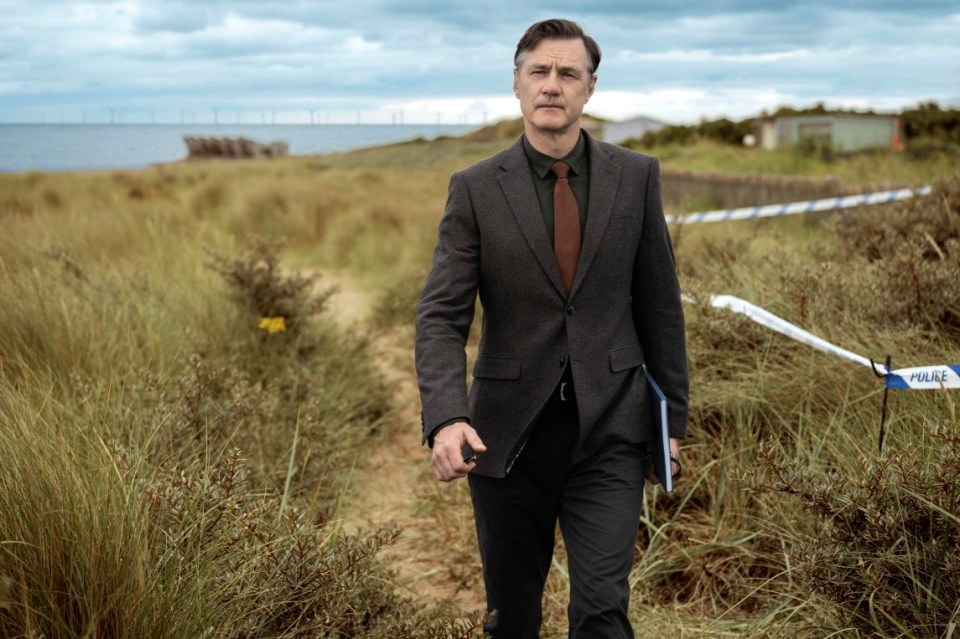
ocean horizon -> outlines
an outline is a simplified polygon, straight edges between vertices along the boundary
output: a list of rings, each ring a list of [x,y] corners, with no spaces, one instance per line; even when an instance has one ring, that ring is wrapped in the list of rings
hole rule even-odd
[[[0,174],[33,171],[56,171],[134,169],[183,160],[188,156],[182,136],[207,137],[244,137],[262,143],[281,141],[288,143],[290,155],[310,155],[345,151],[420,138],[432,139],[439,136],[456,136],[477,128],[477,125],[375,124],[281,124],[275,125],[215,124],[0,124]]]

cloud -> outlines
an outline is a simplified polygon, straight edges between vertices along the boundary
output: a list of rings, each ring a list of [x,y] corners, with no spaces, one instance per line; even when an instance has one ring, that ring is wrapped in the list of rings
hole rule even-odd
[[[37,120],[37,112],[54,104],[68,108],[191,109],[217,104],[243,109],[321,107],[349,112],[402,110],[425,103],[453,118],[462,112],[517,115],[510,86],[513,49],[524,28],[533,21],[563,14],[583,24],[598,40],[604,52],[597,94],[589,106],[613,117],[626,117],[649,107],[695,119],[702,115],[749,113],[787,103],[839,102],[897,106],[922,100],[955,98],[960,79],[960,11],[953,2],[921,1],[790,0],[774,4],[764,0],[692,0],[681,5],[645,0],[561,0],[521,4],[505,0],[459,4],[443,0],[358,0],[351,2],[236,0],[94,0],[45,3],[32,0],[0,0],[6,17],[0,25],[0,121]]]
[[[179,2],[166,2],[162,0],[154,4],[141,4],[137,6],[136,15],[133,19],[132,24],[134,28],[145,33],[164,32],[189,33],[202,30],[222,19],[222,15],[215,17],[214,13],[198,3],[190,4]]]
[[[733,119],[740,119],[754,115],[765,109],[769,111],[780,105],[795,103],[797,95],[767,88],[745,89],[732,89],[712,87],[679,89],[658,89],[647,91],[598,91],[588,103],[586,112],[609,119],[624,119],[630,115],[644,114],[672,123],[697,121],[704,113],[711,113],[713,117],[729,117]],[[720,111],[716,105],[723,105]]]

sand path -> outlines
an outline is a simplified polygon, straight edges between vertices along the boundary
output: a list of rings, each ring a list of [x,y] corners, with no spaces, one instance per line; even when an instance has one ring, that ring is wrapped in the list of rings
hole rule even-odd
[[[404,530],[396,545],[384,552],[383,557],[389,567],[397,572],[397,587],[428,603],[449,602],[465,612],[484,607],[480,561],[477,555],[468,490],[465,480],[443,485],[434,479],[429,460],[429,449],[420,445],[420,416],[413,357],[413,326],[401,326],[383,330],[370,328],[370,315],[378,293],[346,274],[325,272],[320,281],[321,286],[339,285],[339,291],[330,301],[331,311],[345,329],[363,331],[371,338],[383,374],[395,389],[395,415],[387,422],[384,434],[356,470],[344,500],[342,526],[347,533],[399,526]]]

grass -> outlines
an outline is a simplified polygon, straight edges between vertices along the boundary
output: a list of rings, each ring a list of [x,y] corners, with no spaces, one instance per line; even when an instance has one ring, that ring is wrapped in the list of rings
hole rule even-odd
[[[892,184],[910,186],[919,186],[956,173],[960,167],[960,154],[954,149],[946,148],[914,153],[909,151],[897,152],[883,150],[870,152],[830,154],[826,159],[819,155],[789,148],[771,150],[751,149],[704,140],[692,145],[668,145],[649,148],[637,145],[636,149],[659,157],[665,170],[718,172],[742,175],[804,176],[814,178],[834,178],[845,184],[860,185]]]
[[[324,309],[329,293],[313,273],[298,274],[281,263],[275,237],[288,233],[302,239],[300,256],[310,244],[300,229],[324,230],[320,221],[349,215],[322,192],[299,198],[313,172],[297,164],[224,167],[213,163],[133,172],[2,176],[4,235],[0,240],[0,313],[10,327],[0,335],[0,452],[2,456],[0,512],[0,628],[2,636],[275,637],[325,632],[356,637],[464,637],[476,624],[394,594],[391,574],[376,557],[396,536],[392,531],[373,531],[357,539],[342,536],[337,520],[346,481],[360,454],[390,416],[389,388],[377,372],[367,338],[340,328]],[[284,331],[271,333],[258,327],[263,317],[284,317]],[[332,235],[330,254],[342,244]]]
[[[406,341],[451,172],[506,145],[493,131],[487,136],[411,143],[320,157],[228,163],[194,162],[130,171],[0,176],[0,437],[0,636],[275,637],[285,636],[474,637],[479,620],[447,607],[432,608],[408,596],[379,555],[396,537],[390,529],[346,537],[339,526],[347,480],[365,450],[402,424],[368,335],[392,331]],[[776,637],[942,637],[958,619],[959,590],[952,561],[958,550],[955,458],[958,418],[955,392],[892,392],[886,455],[876,454],[881,386],[869,371],[808,349],[706,303],[709,294],[742,296],[847,349],[879,358],[891,353],[895,367],[960,361],[960,198],[955,159],[886,153],[836,158],[827,163],[800,156],[703,145],[660,150],[666,168],[828,175],[850,182],[941,180],[934,196],[857,213],[674,228],[679,271],[686,294],[692,380],[691,438],[684,443],[684,478],[677,494],[648,491],[632,578],[637,636]],[[443,568],[451,585],[480,588],[467,490],[426,483],[420,500],[435,540],[459,559]],[[331,317],[328,286],[319,271],[344,273],[375,295],[368,325],[349,331]],[[561,549],[547,588],[546,636],[563,633],[566,588]],[[258,322],[279,315],[286,330],[269,334]],[[884,535],[857,534],[880,522]]]

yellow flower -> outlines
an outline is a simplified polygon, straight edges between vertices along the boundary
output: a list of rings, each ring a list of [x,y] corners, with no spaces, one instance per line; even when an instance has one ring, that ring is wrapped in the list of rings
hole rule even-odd
[[[285,318],[281,316],[271,318],[265,317],[260,320],[258,328],[267,330],[269,334],[274,334],[280,332],[284,332],[286,329]]]

